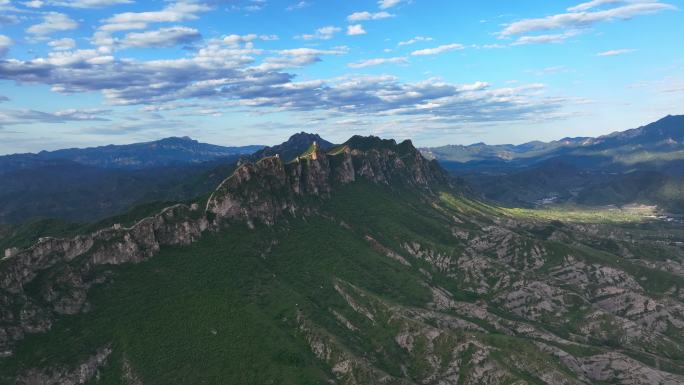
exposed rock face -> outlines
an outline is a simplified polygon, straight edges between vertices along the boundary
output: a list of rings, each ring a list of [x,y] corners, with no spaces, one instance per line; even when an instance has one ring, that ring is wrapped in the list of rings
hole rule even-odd
[[[43,332],[50,328],[53,314],[75,314],[87,307],[87,290],[102,278],[86,278],[95,265],[113,265],[139,262],[156,254],[163,245],[189,244],[198,238],[208,227],[208,222],[197,206],[176,205],[168,208],[156,215],[144,219],[129,228],[113,226],[88,235],[82,235],[69,239],[44,238],[31,247],[3,260],[0,272],[0,297],[4,303],[15,305],[2,308],[22,307],[19,314],[3,313],[0,325],[0,354],[5,355],[11,354],[11,346],[15,340],[22,339],[25,333]],[[49,268],[54,268],[54,278],[46,282],[41,289],[42,299],[50,308],[39,307],[34,299],[24,294],[24,287],[40,273]],[[78,258],[80,263],[66,265]]]
[[[380,139],[355,137],[347,144],[327,154],[314,142],[309,152],[286,164],[279,156],[266,157],[254,163],[243,164],[215,190],[203,211],[197,204],[172,206],[153,216],[145,218],[128,228],[117,225],[89,234],[68,239],[44,238],[26,250],[10,250],[0,267],[0,304],[3,309],[19,308],[18,314],[7,310],[0,314],[0,355],[11,355],[12,345],[27,333],[43,332],[50,329],[54,316],[61,314],[75,314],[87,308],[87,290],[104,277],[86,278],[94,266],[140,262],[153,256],[164,246],[189,244],[198,239],[204,231],[217,229],[223,225],[237,221],[246,223],[252,228],[257,222],[272,226],[281,215],[301,216],[311,214],[315,209],[299,198],[307,195],[325,197],[330,195],[335,185],[351,183],[361,178],[376,183],[398,182],[427,189],[434,183],[448,183],[447,175],[434,163],[426,161],[410,142],[381,141]],[[56,267],[55,277],[41,289],[42,301],[49,304],[48,308],[37,305],[36,300],[25,294],[24,287],[41,272]],[[78,268],[64,264],[79,259]],[[372,145],[379,141],[383,144],[379,149]],[[56,290],[57,285],[69,290]]]
[[[352,146],[356,144],[362,148],[363,140],[352,138],[351,143],[329,153],[324,152],[314,143],[311,152],[285,164],[280,157],[275,156],[262,159],[254,164],[246,164],[236,170],[235,175],[222,183],[208,201],[206,210],[214,216],[213,225],[229,220],[245,220],[251,224],[256,220],[270,225],[274,223],[277,217],[285,213],[292,215],[305,214],[311,207],[301,207],[297,198],[305,195],[328,196],[336,183],[351,183],[361,178],[379,184],[401,183],[426,189],[437,183],[448,183],[448,177],[436,164],[426,161],[408,141],[398,145],[393,141],[387,144],[387,148],[363,150]]]
[[[111,347],[105,347],[100,349],[92,356],[75,368],[58,367],[43,369],[30,369],[16,380],[16,385],[51,385],[55,384],[62,385],[71,385],[86,384],[97,376],[100,368],[104,366],[112,351]]]

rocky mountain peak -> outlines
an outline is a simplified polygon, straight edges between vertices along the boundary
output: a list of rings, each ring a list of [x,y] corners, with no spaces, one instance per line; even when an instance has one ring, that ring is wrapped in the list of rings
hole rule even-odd
[[[86,274],[92,266],[140,262],[157,254],[163,245],[184,245],[196,242],[206,231],[214,231],[232,224],[247,224],[251,229],[258,224],[273,225],[281,218],[308,216],[317,212],[318,202],[310,197],[327,199],[341,186],[361,179],[378,184],[409,187],[430,194],[441,185],[450,183],[445,172],[434,162],[426,161],[409,141],[399,143],[372,137],[355,137],[344,145],[325,150],[325,142],[317,139],[307,144],[307,151],[301,152],[290,162],[277,154],[263,157],[257,161],[244,163],[212,193],[205,206],[180,204],[164,209],[159,213],[141,220],[129,228],[118,225],[70,238],[44,238],[25,250],[9,250],[0,271],[0,290],[9,293],[19,302],[27,299],[23,288],[35,279],[41,272],[59,263],[72,261],[77,258],[88,258],[85,271],[70,275],[79,294],[71,298],[55,298],[54,312],[68,314],[78,313],[85,306],[87,285],[80,274]],[[11,352],[13,345],[24,336],[23,332],[0,339],[0,352]],[[47,322],[44,330],[50,329],[49,319],[36,313],[31,322]]]
[[[317,134],[312,134],[304,132],[300,132],[293,135],[285,142],[275,146],[267,147],[253,154],[246,159],[246,161],[254,162],[262,158],[277,155],[286,162],[294,160],[309,150],[311,145],[315,142],[319,148],[325,151],[334,147],[334,144],[322,138]]]
[[[313,142],[319,142],[324,144],[332,144],[322,138],[317,134],[308,133],[303,131],[292,135],[284,144],[306,144],[306,143],[310,144]]]
[[[340,146],[327,150],[316,140],[309,143],[307,149],[290,160],[277,154],[263,157],[257,161],[242,164],[231,177],[224,181],[212,195],[207,204],[207,210],[214,219],[214,224],[218,225],[223,218],[241,218],[252,224],[256,220],[269,224],[274,223],[277,217],[285,213],[296,215],[309,209],[300,205],[300,197],[307,195],[328,196],[337,185],[350,183],[362,178],[377,184],[411,186],[429,190],[434,186],[449,182],[446,174],[436,163],[425,159],[409,140],[398,144],[393,140],[384,140],[377,137],[365,137],[355,136]]]

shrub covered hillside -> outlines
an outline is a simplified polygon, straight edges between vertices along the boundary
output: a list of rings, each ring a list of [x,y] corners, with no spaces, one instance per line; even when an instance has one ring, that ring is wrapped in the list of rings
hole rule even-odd
[[[121,224],[102,222],[102,227],[62,238],[43,238],[32,246],[10,249],[0,266],[0,384],[616,384],[683,384],[684,376],[684,229],[638,216],[576,214],[567,218],[545,212],[504,209],[475,200],[464,186],[450,179],[436,163],[425,160],[411,144],[356,136],[341,146],[325,149],[316,144],[290,162],[277,155],[242,165],[205,199],[172,206],[149,216]]]

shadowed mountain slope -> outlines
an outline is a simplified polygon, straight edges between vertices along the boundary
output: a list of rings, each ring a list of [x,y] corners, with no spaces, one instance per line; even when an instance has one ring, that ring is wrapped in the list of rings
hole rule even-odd
[[[617,205],[638,204],[656,205],[665,212],[684,213],[684,165],[684,116],[668,116],[660,120],[642,127],[595,138],[568,138],[549,143],[533,142],[517,146],[507,145],[489,146],[482,144],[467,146],[447,146],[422,150],[426,156],[437,159],[451,173],[462,177],[482,196],[505,204],[534,206],[544,202],[567,204]]]

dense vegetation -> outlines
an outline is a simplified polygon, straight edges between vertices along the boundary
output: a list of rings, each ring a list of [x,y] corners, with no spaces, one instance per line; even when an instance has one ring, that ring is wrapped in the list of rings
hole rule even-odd
[[[548,143],[534,142],[516,146],[510,145],[489,146],[484,144],[466,146],[448,146],[426,149],[424,153],[439,160],[450,172],[466,179],[474,190],[486,198],[514,206],[532,206],[550,203],[570,203],[588,206],[640,204],[657,205],[663,212],[684,213],[684,149],[684,116],[668,116],[654,123],[635,129],[595,138],[567,138]]]
[[[587,310],[573,304],[560,321],[550,314],[543,320],[531,321],[495,305],[500,291],[477,292],[462,279],[426,260],[406,254],[406,241],[457,258],[465,246],[453,240],[451,216],[470,219],[458,228],[477,234],[480,228],[500,216],[532,219],[520,246],[531,251],[537,244],[548,249],[545,268],[529,274],[542,278],[569,253],[577,253],[587,261],[620,268],[648,278],[645,288],[657,295],[682,282],[681,278],[627,261],[612,254],[610,244],[585,244],[571,247],[548,239],[551,233],[573,223],[575,216],[565,217],[499,208],[444,191],[437,205],[414,191],[359,182],[338,188],[332,198],[318,203],[321,216],[285,219],[276,226],[251,229],[239,222],[186,247],[167,247],[157,256],[141,264],[99,268],[106,281],[89,292],[90,311],[60,318],[49,333],[29,335],[13,357],[0,360],[1,383],[10,383],[13,375],[33,367],[58,366],[73,367],[103,346],[112,346],[113,353],[94,384],[138,383],[153,384],[183,383],[202,384],[323,384],[330,380],[334,365],[316,355],[307,341],[312,330],[328,339],[332,353],[361,358],[375,370],[421,383],[433,370],[428,357],[438,356],[445,374],[452,360],[470,361],[477,350],[476,344],[454,356],[453,345],[474,339],[497,351],[490,358],[509,371],[506,378],[542,384],[538,376],[542,371],[557,370],[572,379],[577,377],[539,351],[532,337],[506,335],[489,322],[459,313],[428,316],[433,298],[429,287],[444,287],[454,298],[474,304],[486,301],[494,313],[513,321],[524,321],[567,338],[581,325]],[[484,328],[481,332],[447,327],[436,341],[416,339],[413,350],[400,347],[395,340],[402,330],[440,325],[454,315]],[[675,372],[684,373],[684,351],[674,345],[621,346],[631,354],[649,364],[652,348],[669,357],[660,364]],[[614,333],[580,345],[557,345],[577,356],[597,355],[623,343],[620,329]],[[608,222],[647,235],[669,230],[664,223],[629,223],[634,217],[613,217]],[[390,249],[410,261],[410,266],[387,256]],[[469,364],[464,364],[461,373],[463,384],[470,374]],[[684,240],[684,233],[672,231],[673,240]],[[370,369],[365,383],[376,383]],[[414,312],[413,320],[403,318],[404,312]],[[363,309],[370,309],[375,318],[370,320]],[[670,338],[683,342],[673,329]],[[513,360],[525,361],[524,370]],[[606,328],[611,329],[611,318],[606,318]]]

